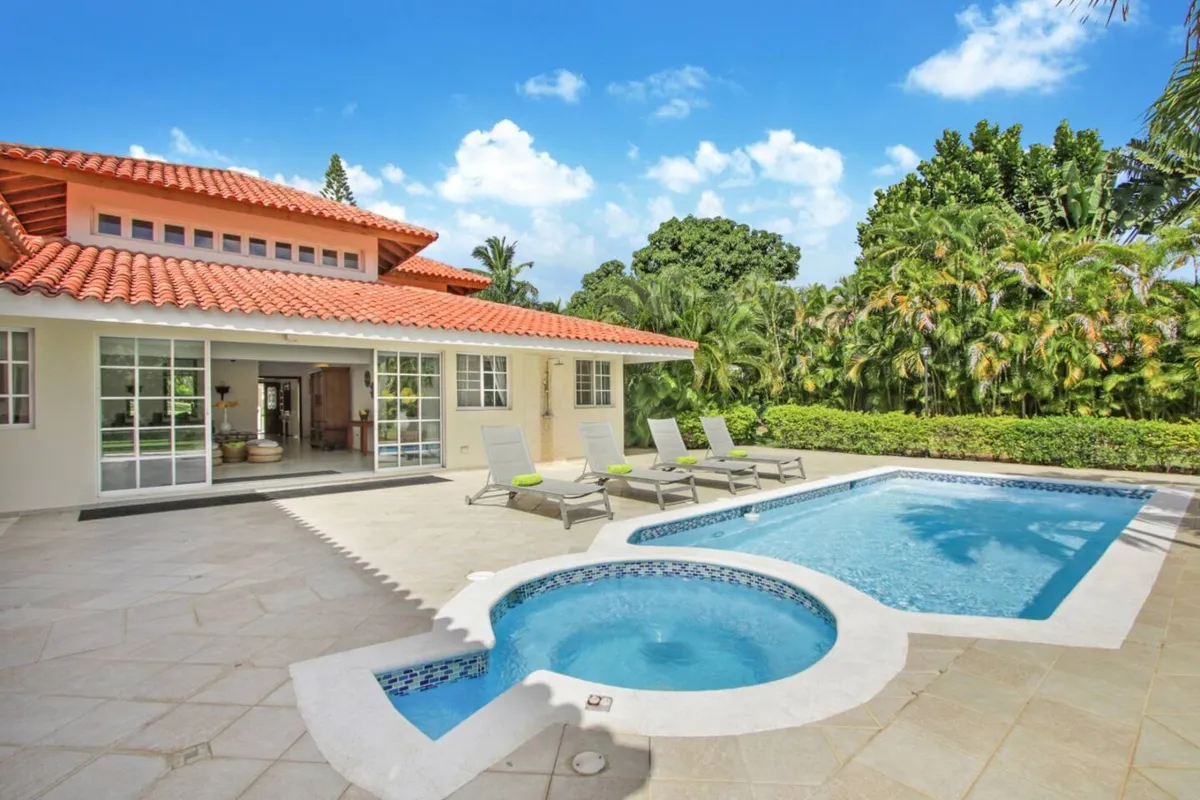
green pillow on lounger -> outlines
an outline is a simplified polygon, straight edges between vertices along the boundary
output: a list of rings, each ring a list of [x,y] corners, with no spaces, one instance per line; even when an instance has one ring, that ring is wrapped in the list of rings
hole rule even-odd
[[[543,483],[543,478],[540,474],[534,473],[522,474],[514,476],[511,481],[512,485],[520,487],[531,487]]]
[[[684,465],[696,464],[698,460],[697,457],[688,455],[678,456],[676,459],[676,463]]]
[[[735,458],[743,458],[748,455],[748,451],[744,449],[733,449],[735,450],[730,450],[727,454],[728,457]]]
[[[606,467],[606,472],[610,474],[621,475],[632,473],[633,466],[629,464],[613,464]]]

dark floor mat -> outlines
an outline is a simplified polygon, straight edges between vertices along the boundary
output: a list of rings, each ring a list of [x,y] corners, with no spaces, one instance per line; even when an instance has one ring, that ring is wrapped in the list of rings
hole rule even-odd
[[[80,522],[137,515],[208,508],[333,494],[357,492],[448,482],[448,479],[433,475],[417,476],[293,488],[269,491],[239,493],[154,502],[104,506],[80,510],[78,518]]]
[[[212,482],[215,485],[220,485],[234,483],[248,482],[318,476],[339,474],[338,470],[321,470],[316,471],[289,473],[270,475],[236,477],[214,478]]]

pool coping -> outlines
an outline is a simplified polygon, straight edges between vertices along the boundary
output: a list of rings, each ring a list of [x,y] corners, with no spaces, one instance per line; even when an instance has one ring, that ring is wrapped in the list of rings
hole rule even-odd
[[[747,554],[673,548],[666,554],[652,554],[631,547],[619,553],[605,551],[571,554],[519,564],[464,588],[437,615],[433,632],[294,664],[290,668],[299,709],[317,746],[332,765],[350,780],[386,800],[441,800],[549,725],[562,723],[626,734],[687,737],[743,734],[803,725],[855,708],[878,694],[904,667],[909,639],[878,601],[831,577],[800,566]],[[517,586],[547,575],[578,567],[626,561],[669,561],[713,564],[756,573],[793,585],[820,601],[836,618],[838,637],[828,654],[804,671],[769,683],[715,691],[659,691],[626,689],[539,669],[440,738],[433,741],[393,708],[376,678],[376,673],[472,653],[495,645],[490,610]],[[588,709],[587,700],[593,693],[613,698],[610,710],[603,712]]]
[[[985,473],[896,466],[886,466],[765,491],[746,498],[723,498],[715,502],[723,508],[747,509],[771,500],[894,473],[920,473],[1024,481],[1085,487],[1137,489],[1152,492],[1137,515],[1045,621],[908,611],[883,606],[907,632],[969,638],[984,638],[1047,644],[1115,649],[1123,644],[1152,588],[1194,493],[1187,488],[1065,479],[1001,473]],[[602,527],[588,552],[622,552],[629,549],[645,553],[648,559],[676,550],[716,552],[702,548],[682,548],[630,543],[629,538],[640,529],[709,513],[719,509],[690,506],[629,520],[613,521]]]

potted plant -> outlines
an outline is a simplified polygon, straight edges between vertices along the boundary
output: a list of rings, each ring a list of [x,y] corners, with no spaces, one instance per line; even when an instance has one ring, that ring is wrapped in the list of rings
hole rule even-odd
[[[366,423],[370,417],[370,410],[366,408],[362,408],[358,410],[359,420]]]
[[[244,461],[247,457],[246,443],[241,441],[235,442],[227,442],[221,445],[222,454],[224,462],[229,463]]]
[[[236,401],[229,401],[222,399],[215,404],[215,407],[222,410],[222,421],[219,426],[220,433],[228,434],[232,429],[232,425],[229,423],[227,413],[229,408],[235,408],[240,404]]]

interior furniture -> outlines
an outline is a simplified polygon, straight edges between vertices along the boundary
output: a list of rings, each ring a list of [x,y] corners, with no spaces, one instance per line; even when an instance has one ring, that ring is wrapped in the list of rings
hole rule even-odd
[[[223,463],[236,463],[246,460],[247,456],[247,448],[245,445],[239,446],[233,446],[227,443],[221,446]]]
[[[281,461],[283,456],[283,447],[277,444],[258,444],[252,443],[245,446],[247,453],[247,461],[251,463],[272,463]]]
[[[350,369],[346,367],[327,367],[311,374],[309,379],[311,416],[310,433],[310,445],[314,448],[330,450],[346,447],[351,412],[351,396]]]
[[[346,444],[347,449],[353,449],[354,434],[356,429],[361,432],[360,439],[360,452],[364,455],[368,454],[370,450],[369,446],[374,437],[374,420],[362,420],[356,419],[348,421],[347,425]]]
[[[214,446],[235,441],[248,442],[254,439],[259,435],[255,432],[237,431],[222,432],[218,430],[214,430],[212,434]]]

